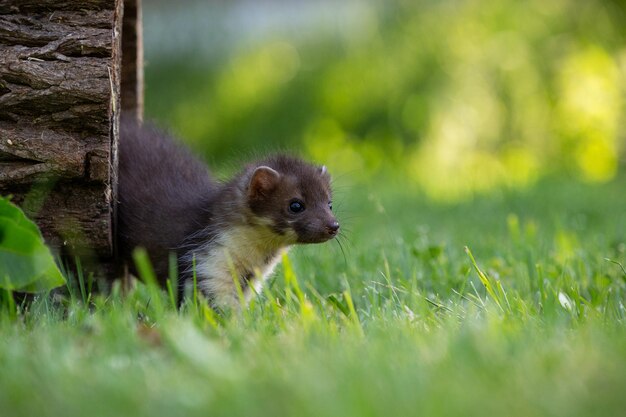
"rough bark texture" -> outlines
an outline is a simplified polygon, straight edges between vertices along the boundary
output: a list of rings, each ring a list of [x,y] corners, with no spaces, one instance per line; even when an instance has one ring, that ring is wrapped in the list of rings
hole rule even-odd
[[[143,101],[143,50],[141,0],[124,0],[124,7],[122,57],[122,76],[121,97],[122,109],[126,114],[135,116],[139,120],[143,119],[144,102]]]
[[[116,170],[116,156],[112,151],[116,146],[120,101],[121,26],[122,0],[0,0],[0,195],[11,195],[40,226],[48,244],[67,253],[89,253],[105,258],[112,255],[112,204],[115,189],[111,179]]]

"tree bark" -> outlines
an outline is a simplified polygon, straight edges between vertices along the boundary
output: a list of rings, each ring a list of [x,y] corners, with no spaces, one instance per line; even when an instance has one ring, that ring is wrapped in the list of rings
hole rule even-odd
[[[121,37],[123,8],[122,0],[0,0],[0,195],[13,195],[13,201],[22,206],[26,213],[38,223],[48,244],[66,254],[92,254],[110,260],[113,250],[113,205],[116,188],[114,182],[117,166],[117,131],[121,106]]]
[[[124,0],[123,36],[122,51],[121,102],[123,111],[128,115],[132,115],[141,121],[143,118],[144,105],[143,96],[143,50],[142,25],[141,0]]]

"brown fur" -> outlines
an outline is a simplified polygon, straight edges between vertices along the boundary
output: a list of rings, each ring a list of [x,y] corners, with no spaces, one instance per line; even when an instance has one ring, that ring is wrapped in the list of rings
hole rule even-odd
[[[183,282],[189,279],[192,259],[196,259],[197,265],[204,262],[205,276],[199,276],[203,280],[217,279],[209,264],[224,243],[219,238],[232,230],[242,231],[253,239],[268,239],[256,245],[262,248],[262,263],[273,264],[281,249],[295,243],[319,243],[334,237],[339,227],[329,207],[331,197],[330,178],[325,170],[290,156],[276,155],[248,165],[229,182],[222,184],[213,179],[203,164],[185,148],[154,128],[136,124],[123,118],[120,131],[120,143],[118,221],[118,249],[121,263],[132,264],[131,255],[134,248],[140,246],[146,248],[158,278],[162,283],[167,278],[169,253],[176,253]],[[249,267],[238,272],[240,281],[248,285],[253,274]],[[306,208],[300,213],[292,213],[289,205],[297,199]],[[230,247],[225,249],[234,259],[245,258],[245,254],[230,253],[238,249]],[[211,290],[205,290],[205,296],[212,298]],[[252,266],[261,269],[267,265]]]

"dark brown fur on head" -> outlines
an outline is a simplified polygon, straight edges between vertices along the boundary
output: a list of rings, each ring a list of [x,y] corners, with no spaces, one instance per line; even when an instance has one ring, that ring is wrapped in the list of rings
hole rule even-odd
[[[286,235],[289,231],[293,231],[297,237],[296,243],[317,243],[326,241],[336,236],[340,226],[332,212],[332,196],[330,182],[330,177],[325,168],[312,165],[296,158],[284,155],[277,155],[259,162],[247,168],[243,176],[249,208],[255,216],[264,219],[270,224],[273,231],[280,235]]]

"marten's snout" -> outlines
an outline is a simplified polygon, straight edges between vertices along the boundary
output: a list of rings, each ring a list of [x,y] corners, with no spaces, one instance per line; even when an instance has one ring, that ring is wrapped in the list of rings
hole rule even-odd
[[[297,233],[299,243],[321,243],[336,237],[340,228],[339,222],[333,216],[319,216],[319,212],[317,213],[311,212],[309,216],[303,216],[299,220],[292,223],[292,229]],[[318,213],[318,217],[314,215]]]
[[[327,233],[331,236],[335,236],[338,233],[340,226],[338,222],[339,221],[333,220],[335,221],[332,221],[326,225],[326,229]]]

